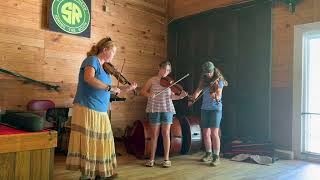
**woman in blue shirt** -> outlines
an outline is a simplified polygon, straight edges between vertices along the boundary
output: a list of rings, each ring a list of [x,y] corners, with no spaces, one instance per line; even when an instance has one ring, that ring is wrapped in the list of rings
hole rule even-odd
[[[82,175],[81,175],[80,179],[89,179],[92,177],[96,177],[96,179],[103,179],[117,175],[114,171],[117,165],[114,142],[110,121],[107,112],[110,101],[110,92],[117,94],[121,94],[133,90],[137,87],[136,83],[121,89],[111,86],[112,82],[111,75],[105,72],[102,65],[106,62],[111,63],[116,52],[116,46],[109,36],[102,39],[95,45],[91,49],[87,54],[87,58],[82,63],[80,68],[78,85],[76,95],[74,100],[73,113],[71,123],[71,131],[67,159],[66,161],[67,169],[72,170],[81,170]]]
[[[220,124],[222,117],[222,102],[221,100],[223,87],[227,85],[227,81],[225,81],[222,75],[219,70],[215,67],[213,63],[207,60],[202,66],[202,71],[203,73],[201,77],[199,86],[194,93],[189,104],[190,106],[201,93],[203,93],[203,97],[201,109],[201,117],[200,126],[202,129],[206,153],[201,160],[204,162],[210,162],[210,165],[215,166],[219,165],[220,139],[219,134]]]

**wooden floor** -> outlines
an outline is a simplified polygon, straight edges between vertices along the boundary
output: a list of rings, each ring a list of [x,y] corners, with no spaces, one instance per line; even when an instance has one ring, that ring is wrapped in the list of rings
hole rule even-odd
[[[117,156],[118,164],[117,173],[120,175],[115,179],[124,180],[130,180],[134,179],[141,180],[149,180],[153,179],[166,180],[205,180],[209,179],[220,180],[255,180],[259,179],[268,180],[274,179],[287,180],[315,180],[320,179],[320,164],[301,161],[288,161],[280,160],[270,166],[260,165],[249,163],[231,161],[223,158],[221,164],[217,167],[211,167],[207,164],[199,162],[199,160],[203,153],[198,153],[191,155],[186,155],[176,156],[171,158],[172,163],[172,167],[168,168],[162,168],[159,164],[151,168],[144,166],[144,160],[137,160],[134,156],[126,154],[124,150],[121,150],[121,156]],[[65,170],[65,156],[61,154],[56,154],[55,159],[54,180],[78,180],[81,172],[69,171]],[[156,163],[161,161],[161,157]]]

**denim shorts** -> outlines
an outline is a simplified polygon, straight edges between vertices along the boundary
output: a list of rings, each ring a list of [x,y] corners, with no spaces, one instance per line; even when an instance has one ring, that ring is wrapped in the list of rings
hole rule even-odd
[[[200,127],[203,128],[220,128],[220,125],[222,117],[222,111],[220,110],[201,110],[201,116]]]
[[[160,124],[172,124],[173,120],[173,114],[175,113],[171,112],[153,112],[155,113],[150,113],[148,114],[149,120],[150,123],[155,125]]]

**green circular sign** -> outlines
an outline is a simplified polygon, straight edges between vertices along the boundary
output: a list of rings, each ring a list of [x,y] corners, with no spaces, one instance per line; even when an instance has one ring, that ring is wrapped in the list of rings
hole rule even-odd
[[[53,0],[51,12],[52,12],[52,16],[56,24],[64,31],[68,33],[75,34],[79,34],[86,30],[90,23],[90,12],[86,4],[83,0]]]

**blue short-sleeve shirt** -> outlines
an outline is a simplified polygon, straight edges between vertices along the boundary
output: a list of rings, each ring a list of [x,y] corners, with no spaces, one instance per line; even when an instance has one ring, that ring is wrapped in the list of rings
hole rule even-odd
[[[76,95],[73,103],[77,103],[81,105],[100,112],[106,112],[108,109],[110,98],[110,92],[100,89],[93,87],[86,82],[84,80],[84,73],[85,67],[90,66],[94,68],[95,70],[95,77],[104,83],[110,85],[112,84],[112,80],[110,74],[106,73],[100,63],[97,57],[95,56],[90,56],[85,59],[82,64],[80,68],[79,74],[79,78]]]
[[[202,103],[201,109],[206,110],[217,110],[221,111],[222,109],[222,100],[218,102],[214,99],[211,98],[210,94],[210,90],[206,90],[206,89],[205,87],[204,91]],[[223,88],[224,87],[224,83],[223,80],[220,80],[218,86],[219,88]],[[222,96],[221,97],[222,99]]]

